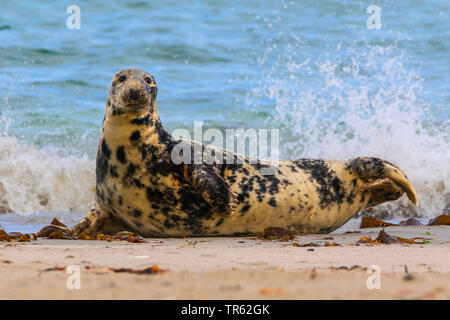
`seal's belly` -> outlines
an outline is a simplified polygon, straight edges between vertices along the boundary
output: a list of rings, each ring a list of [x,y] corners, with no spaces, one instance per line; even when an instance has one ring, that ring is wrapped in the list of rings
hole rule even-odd
[[[343,176],[347,173],[339,162],[309,163],[282,162],[276,175],[262,176],[257,169],[249,164],[224,170],[224,177],[236,194],[240,204],[232,215],[216,214],[193,186],[184,182],[175,174],[153,176],[145,173],[139,177],[139,182],[121,183],[109,186],[121,197],[113,198],[111,207],[118,208],[118,213],[130,226],[142,235],[171,237],[248,234],[255,234],[270,226],[289,228],[296,233],[329,232],[342,225],[366,204],[360,193],[355,191],[360,183],[359,179],[351,179]]]
[[[361,192],[356,192],[357,188],[365,182],[358,179],[349,179],[348,174],[342,163],[335,161],[326,162],[321,161],[314,163],[281,162],[278,173],[272,176],[262,176],[252,168],[247,168],[248,174],[240,172],[230,174],[227,178],[233,181],[232,188],[237,193],[241,204],[236,213],[225,220],[219,231],[224,234],[233,234],[234,232],[254,234],[260,232],[266,227],[274,226],[287,228],[298,234],[307,233],[328,233],[342,225],[366,205],[367,201]]]

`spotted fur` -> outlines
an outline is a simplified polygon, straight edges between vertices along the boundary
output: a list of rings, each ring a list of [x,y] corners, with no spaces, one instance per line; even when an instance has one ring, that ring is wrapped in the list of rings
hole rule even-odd
[[[345,162],[316,159],[304,159],[281,162],[274,175],[261,175],[260,170],[268,164],[260,161],[252,164],[249,159],[228,151],[214,149],[215,153],[224,151],[224,160],[228,156],[235,161],[231,164],[220,164],[214,161],[205,161],[201,164],[175,164],[171,157],[173,149],[181,140],[175,139],[163,128],[156,105],[157,88],[153,76],[141,70],[127,69],[117,73],[112,81],[97,156],[97,177],[95,206],[83,221],[69,229],[72,234],[83,232],[91,233],[120,231],[126,229],[144,236],[159,237],[253,235],[270,226],[289,228],[295,234],[314,233],[327,233],[337,229],[364,207],[399,198],[405,190],[412,202],[417,203],[417,197],[406,176],[400,169],[386,161],[375,158],[358,158]],[[204,152],[205,146],[192,141],[182,141],[188,145],[193,158],[198,147]]]

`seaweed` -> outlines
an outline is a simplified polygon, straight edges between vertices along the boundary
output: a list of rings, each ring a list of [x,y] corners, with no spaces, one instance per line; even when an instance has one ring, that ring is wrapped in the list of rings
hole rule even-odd
[[[166,272],[169,270],[164,270],[159,268],[157,265],[154,265],[144,269],[119,268],[107,268],[110,270],[116,273],[129,273],[141,275],[146,274],[161,274]]]
[[[366,271],[367,269],[366,267],[362,267],[359,265],[354,265],[350,267],[345,266],[335,267],[330,267],[331,270],[342,270],[351,271],[357,269],[359,269],[363,271]]]
[[[361,237],[356,243],[363,243],[372,245],[385,244],[401,244],[399,243],[408,244],[418,244],[431,243],[429,239],[421,237],[417,237],[410,239],[390,235],[383,230],[380,230],[379,234],[375,240],[372,240],[370,237],[366,236]],[[422,242],[418,241],[414,241],[417,240],[423,240]]]
[[[59,230],[49,233],[48,239],[76,240],[94,240],[111,242],[114,241],[125,241],[133,243],[148,243],[145,239],[134,233],[130,232],[122,231],[124,232],[119,232],[113,235],[111,235],[100,233],[94,236],[90,235],[85,232],[83,232],[75,236],[70,236],[66,235],[63,231]]]
[[[293,243],[293,246],[300,247],[322,247],[322,245],[317,243],[311,242],[310,243],[302,244],[302,245],[297,243]]]
[[[443,214],[430,220],[428,224],[428,226],[445,225],[450,225],[450,215]]]
[[[335,242],[329,243],[330,242],[326,242],[324,245],[324,247],[331,247],[342,246],[342,245]]]
[[[2,229],[0,229],[0,242],[29,242],[32,240],[37,240],[37,238],[36,234],[32,233],[27,234],[23,234],[19,232],[14,232],[6,233],[6,231]]]
[[[420,226],[423,224],[419,220],[414,218],[410,218],[401,222],[397,224],[391,223],[386,222],[380,219],[371,217],[363,217],[361,220],[360,228],[375,228],[379,227],[400,226]],[[444,225],[450,225],[450,215],[443,214],[432,219],[430,219],[427,225],[429,226]]]
[[[281,294],[283,294],[283,289],[281,288],[260,288],[259,291],[260,294],[263,295]]]
[[[404,221],[401,221],[399,224],[389,223],[377,218],[367,217],[363,217],[361,221],[360,228],[375,228],[379,227],[400,226],[412,226],[416,225],[417,226],[422,225],[420,221],[414,218],[411,218]]]
[[[258,238],[266,240],[273,240],[288,241],[294,239],[294,235],[287,229],[279,227],[267,227],[269,228],[265,228],[263,232],[258,234]]]

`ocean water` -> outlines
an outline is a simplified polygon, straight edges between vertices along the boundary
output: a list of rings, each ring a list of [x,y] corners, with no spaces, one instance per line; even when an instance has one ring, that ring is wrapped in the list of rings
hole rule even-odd
[[[317,157],[341,160],[358,156],[377,156],[398,164],[409,176],[420,198],[420,207],[412,208],[404,199],[377,207],[376,214],[394,219],[406,216],[431,217],[449,210],[450,200],[450,3],[444,0],[426,1],[245,1],[209,1],[194,3],[173,0],[156,2],[134,1],[41,1],[37,2],[4,0],[0,4],[0,189],[0,224],[9,229],[32,231],[57,216],[67,223],[74,223],[85,215],[94,199],[95,156],[110,80],[115,72],[123,68],[138,67],[153,74],[158,84],[158,106],[162,122],[169,131],[179,128],[193,129],[193,121],[202,120],[208,128],[276,128],[280,130],[282,159]],[[68,29],[66,8],[74,3],[81,9],[81,29]],[[381,29],[368,29],[366,23],[370,4],[381,7]]]

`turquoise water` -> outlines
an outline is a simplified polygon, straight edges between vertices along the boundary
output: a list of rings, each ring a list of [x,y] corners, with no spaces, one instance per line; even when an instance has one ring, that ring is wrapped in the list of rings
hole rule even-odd
[[[49,213],[79,218],[84,214],[92,201],[94,180],[94,159],[110,80],[115,72],[123,68],[137,67],[154,74],[159,87],[158,103],[161,119],[169,131],[179,128],[193,129],[193,121],[201,119],[208,128],[280,128],[282,158],[317,157],[344,159],[360,155],[379,156],[394,162],[403,168],[416,186],[421,202],[419,209],[411,209],[405,200],[381,207],[392,215],[432,216],[442,212],[450,201],[450,25],[448,1],[246,1],[215,1],[192,3],[177,1],[152,2],[138,1],[112,1],[104,3],[89,1],[0,1],[0,211],[34,217]],[[381,29],[371,31],[366,27],[367,7],[373,3],[381,8]],[[66,28],[66,8],[74,3],[81,8],[81,30]]]

